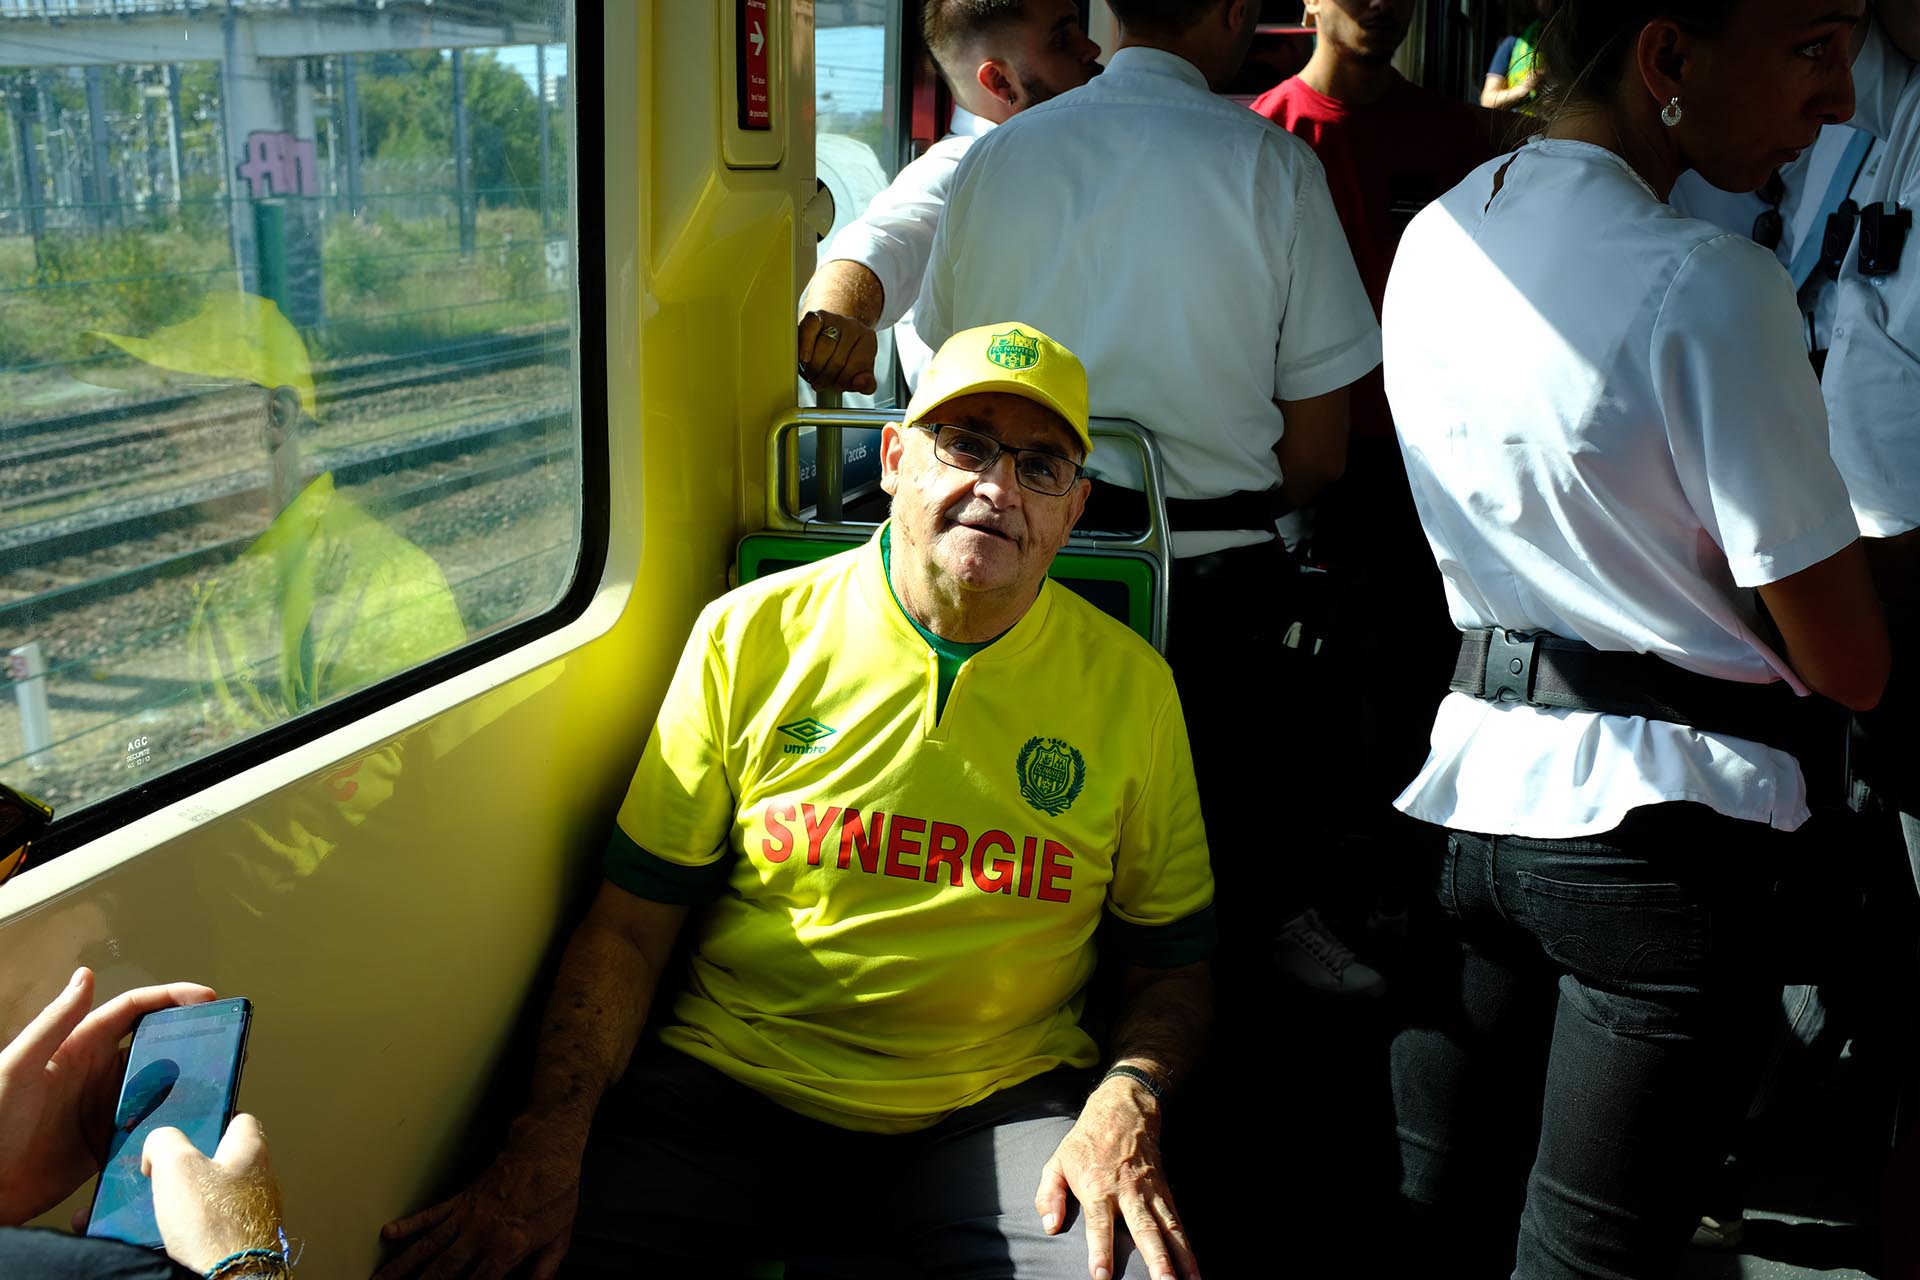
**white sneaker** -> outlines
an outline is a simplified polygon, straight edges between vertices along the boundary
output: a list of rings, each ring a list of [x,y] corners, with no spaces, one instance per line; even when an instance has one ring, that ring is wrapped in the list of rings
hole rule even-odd
[[[1275,941],[1276,966],[1282,975],[1318,994],[1346,999],[1371,999],[1383,995],[1387,986],[1381,973],[1359,961],[1351,949],[1324,924],[1315,911],[1311,909],[1284,925]]]

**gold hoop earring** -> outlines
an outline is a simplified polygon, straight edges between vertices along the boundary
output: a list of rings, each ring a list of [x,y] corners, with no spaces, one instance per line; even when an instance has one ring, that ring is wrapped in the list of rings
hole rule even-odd
[[[1675,127],[1680,123],[1683,117],[1683,112],[1679,98],[1675,95],[1661,111],[1660,118],[1667,127]]]

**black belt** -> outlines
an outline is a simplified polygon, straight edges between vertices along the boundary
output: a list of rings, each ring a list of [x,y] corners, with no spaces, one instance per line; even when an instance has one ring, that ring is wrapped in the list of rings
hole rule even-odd
[[[1275,520],[1286,513],[1286,504],[1278,487],[1264,491],[1241,491],[1211,499],[1166,499],[1168,523],[1173,531],[1258,531],[1272,536]],[[1122,531],[1143,530],[1148,527],[1147,505],[1144,493],[1106,481],[1098,481],[1078,528]]]
[[[1494,628],[1463,633],[1450,689],[1484,700],[1642,717],[1753,740],[1787,751],[1803,762],[1843,743],[1844,712],[1823,698],[1797,696],[1786,682],[1748,683],[1698,675],[1652,654],[1602,651],[1582,642],[1542,633],[1526,634]]]

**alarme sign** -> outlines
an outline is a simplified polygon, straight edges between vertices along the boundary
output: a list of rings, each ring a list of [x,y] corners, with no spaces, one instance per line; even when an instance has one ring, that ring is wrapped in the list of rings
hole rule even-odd
[[[769,67],[770,22],[769,0],[740,0],[738,29],[739,35],[739,127],[745,130],[769,130],[773,127]]]

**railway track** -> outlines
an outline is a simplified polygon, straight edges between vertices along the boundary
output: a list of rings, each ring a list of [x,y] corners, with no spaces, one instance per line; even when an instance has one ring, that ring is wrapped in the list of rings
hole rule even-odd
[[[0,531],[0,563],[9,572],[25,571],[76,556],[91,555],[200,526],[220,526],[253,517],[245,533],[191,540],[194,544],[75,582],[59,584],[0,604],[0,635],[24,633],[28,623],[50,613],[91,604],[158,579],[230,561],[261,535],[258,517],[268,503],[265,469],[255,468],[200,487],[203,491],[139,502],[76,520],[57,520]],[[415,507],[447,495],[572,455],[575,445],[570,430],[571,412],[532,409],[506,417],[417,436],[400,445],[384,444],[342,450],[317,458],[343,488],[458,458],[513,449],[509,455],[380,495],[365,503],[375,516]]]
[[[567,352],[565,331],[558,328],[523,334],[489,336],[401,354],[368,358],[314,372],[317,402],[327,404],[401,389],[458,380],[478,372],[513,368],[542,362]],[[202,389],[49,417],[0,424],[0,466],[21,465],[161,435],[170,428],[142,427],[136,421],[203,404],[207,394]],[[258,414],[258,406],[251,402],[212,414],[206,424]]]

